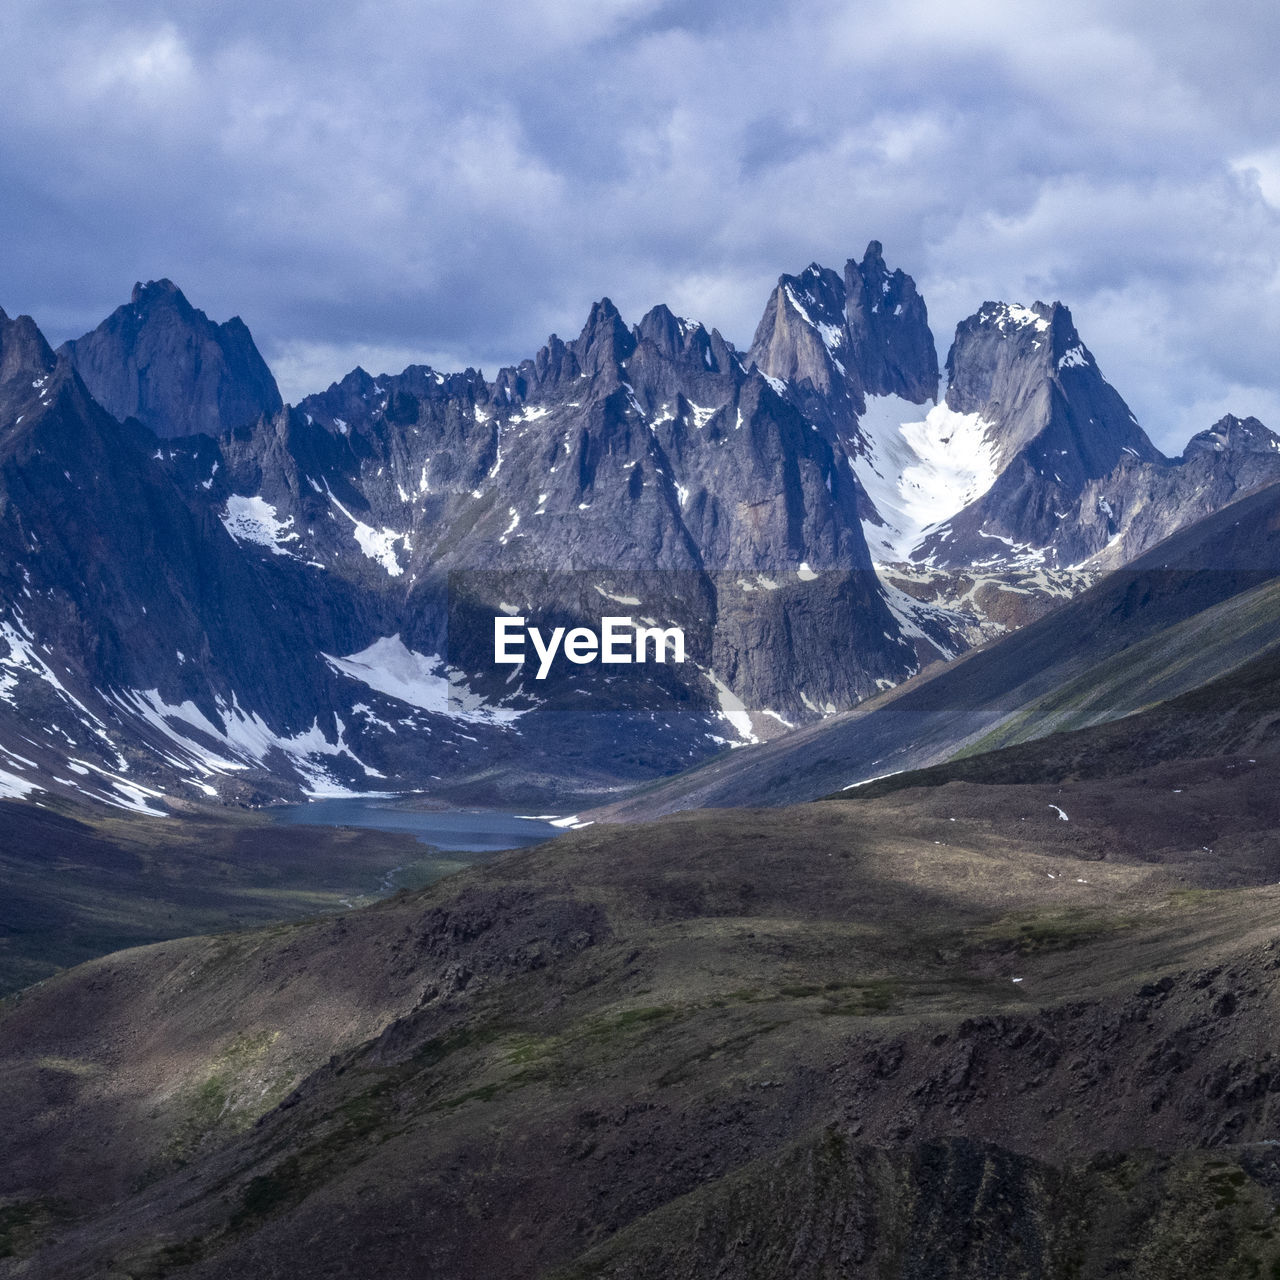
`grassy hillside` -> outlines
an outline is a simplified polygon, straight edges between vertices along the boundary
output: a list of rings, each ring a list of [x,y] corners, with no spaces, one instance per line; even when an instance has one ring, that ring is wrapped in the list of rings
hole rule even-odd
[[[1081,730],[1061,732],[998,750],[961,752],[954,760],[925,769],[902,772],[835,794],[830,798],[871,799],[898,791],[957,782],[996,784],[1072,781],[1122,776],[1162,762],[1199,757],[1235,756],[1275,756],[1280,749],[1280,653],[1273,647],[1226,675],[1147,710]]]

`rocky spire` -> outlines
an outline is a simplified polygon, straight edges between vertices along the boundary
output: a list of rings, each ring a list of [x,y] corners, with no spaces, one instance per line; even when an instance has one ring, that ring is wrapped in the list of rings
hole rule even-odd
[[[0,308],[0,386],[19,379],[32,379],[51,372],[57,359],[33,319],[25,314],[12,319]]]
[[[130,303],[117,309],[94,330],[62,347],[96,399],[117,418],[136,417],[163,438],[202,433],[213,435],[275,413],[283,406],[279,390],[248,329],[239,316],[219,325],[191,304],[172,281],[164,279],[134,285]]]
[[[912,278],[900,269],[891,272],[884,262],[881,243],[871,240],[860,264],[850,259],[844,270],[845,318],[851,368],[856,370],[864,394],[896,395],[915,403],[937,399],[939,376],[936,349],[925,306]]]
[[[842,275],[815,262],[798,276],[781,276],[756,332],[749,356],[765,374],[826,397],[850,398],[860,403],[866,395],[897,395],[916,403],[936,398],[938,390],[937,355],[924,304],[911,277],[899,269],[890,271],[884,261],[881,243],[871,241],[860,263],[850,258]]]

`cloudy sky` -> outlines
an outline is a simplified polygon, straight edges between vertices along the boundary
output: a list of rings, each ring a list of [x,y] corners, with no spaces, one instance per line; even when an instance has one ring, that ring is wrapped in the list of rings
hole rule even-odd
[[[7,0],[0,42],[6,125],[0,133],[0,306],[34,315],[54,342],[85,331],[126,298],[134,280],[170,276],[215,319],[242,314],[292,400],[354,367],[393,372],[412,361],[487,370],[532,354],[550,332],[575,336],[594,298],[609,294],[631,321],[659,300],[747,345],[775,277],[815,260],[838,267],[873,238],[921,285],[943,353],[955,324],[986,299],[1067,301],[1084,339],[1158,444],[1171,451],[1225,411],[1256,414],[1280,430],[1280,119],[1272,59],[1280,43],[1280,10],[1263,0],[1043,3],[1039,0],[768,0],[324,0],[287,6],[240,0]]]

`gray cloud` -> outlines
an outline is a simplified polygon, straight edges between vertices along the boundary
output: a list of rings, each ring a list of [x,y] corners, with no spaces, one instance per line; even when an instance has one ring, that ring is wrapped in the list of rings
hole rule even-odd
[[[292,398],[361,363],[393,369],[413,358],[493,369],[531,353],[550,331],[575,334],[592,300],[608,293],[631,318],[661,300],[748,343],[773,278],[815,259],[837,265],[874,238],[921,283],[943,348],[955,323],[986,298],[1065,300],[1102,366],[1159,444],[1171,450],[1225,409],[1280,423],[1280,151],[1269,55],[1280,43],[1280,16],[1265,6],[1080,2],[1068,9],[1024,0],[903,0],[892,6],[818,0],[682,5],[644,0],[377,1],[286,6],[165,0],[11,0],[0,42],[8,125],[0,137],[1,305],[34,314],[55,341],[85,330],[125,297],[134,279],[170,275],[213,316],[244,315]]]

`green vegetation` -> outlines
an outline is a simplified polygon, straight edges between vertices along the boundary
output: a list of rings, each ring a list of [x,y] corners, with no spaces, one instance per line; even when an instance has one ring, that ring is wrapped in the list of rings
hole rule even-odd
[[[122,1275],[159,1280],[193,1266],[213,1274],[395,1272],[408,1251],[461,1280],[504,1274],[645,1280],[655,1275],[822,1279],[850,1270],[916,1279],[1268,1276],[1280,1255],[1273,1200],[1280,1160],[1262,1141],[1271,1131],[1277,901],[1271,852],[1280,806],[1269,772],[1221,763],[1087,785],[967,787],[770,812],[707,812],[635,827],[590,829],[348,916],[189,940],[96,962],[13,999],[0,1012],[11,1034],[3,1071],[15,1120],[0,1150],[32,1195],[71,1181],[81,1216],[59,1247],[85,1259],[76,1280],[109,1252]],[[120,1150],[119,1183],[100,1187],[83,1162],[79,1099]],[[31,1216],[18,1216],[16,1248],[29,1248]],[[40,1152],[20,1135],[35,1118]]]
[[[242,1195],[239,1207],[231,1216],[228,1225],[231,1232],[238,1232],[285,1206],[298,1203],[324,1182],[345,1172],[354,1164],[371,1155],[376,1140],[384,1140],[389,1134],[393,1119],[391,1101],[384,1090],[375,1087],[347,1101],[338,1112],[335,1125],[323,1136],[249,1181]]]
[[[1024,956],[1068,950],[1135,926],[1139,921],[1135,915],[1108,915],[1092,909],[1068,909],[1051,911],[1011,913],[994,922],[968,930],[963,939],[969,949],[1005,951]]]
[[[262,1067],[269,1050],[278,1038],[279,1032],[260,1031],[240,1035],[210,1062],[203,1075],[189,1086],[178,1102],[179,1116],[168,1155],[172,1159],[184,1159],[214,1132],[236,1133],[248,1128],[259,1116],[272,1109],[287,1093],[293,1082],[293,1074],[264,1075]]]
[[[1072,1162],[1058,1169],[961,1139],[936,1141],[915,1149],[876,1149],[850,1143],[829,1130],[687,1194],[636,1220],[617,1235],[554,1272],[547,1280],[646,1280],[655,1275],[718,1276],[755,1280],[784,1275],[811,1280],[845,1273],[837,1260],[854,1248],[877,1259],[874,1274],[913,1277],[946,1276],[1053,1277],[1063,1280],[1100,1280],[1107,1276],[1158,1277],[1162,1280],[1259,1279],[1280,1275],[1280,1244],[1267,1188],[1231,1159],[1208,1162],[1197,1152],[1170,1158],[1136,1154],[1099,1162]],[[992,1193],[952,1202],[949,1198],[968,1183]],[[948,1207],[965,1222],[961,1233],[947,1217]]]
[[[1139,713],[1230,674],[1275,647],[1277,624],[1280,620],[1280,582],[1272,581],[1207,609],[1092,665],[1086,673],[1064,682],[1048,694],[1022,707],[1017,714],[956,754],[955,759],[971,757],[1059,732],[1080,729]]]
[[[66,1216],[66,1209],[56,1199],[38,1198],[0,1205],[0,1259],[24,1257],[36,1249],[45,1233]]]

